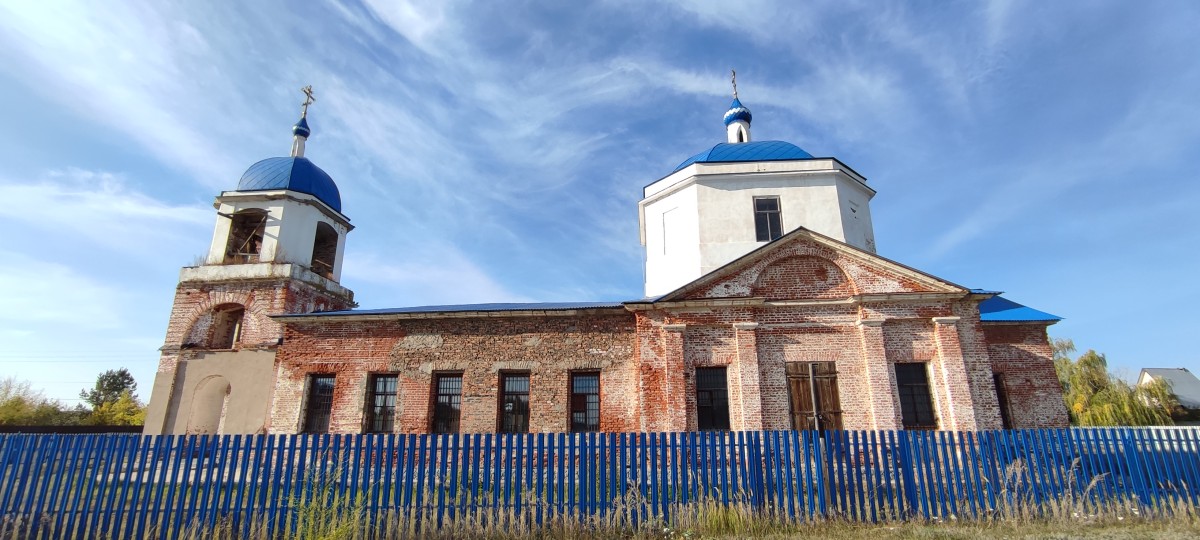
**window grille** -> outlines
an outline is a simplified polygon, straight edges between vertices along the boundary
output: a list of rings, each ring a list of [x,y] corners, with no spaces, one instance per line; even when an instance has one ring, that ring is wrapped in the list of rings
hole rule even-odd
[[[503,433],[523,433],[528,432],[529,415],[529,373],[506,373],[501,375],[501,384],[502,392],[500,406],[499,431]]]
[[[600,395],[599,391],[600,383],[599,372],[585,372],[571,374],[571,432],[583,432],[598,431],[600,422]]]
[[[722,367],[696,368],[696,392],[697,426],[700,431],[721,430],[730,430],[726,370],[723,366]]]
[[[458,433],[460,425],[462,384],[462,374],[438,374],[435,379],[434,409],[432,431],[434,433]]]
[[[371,379],[367,400],[367,412],[366,431],[370,433],[389,433],[394,431],[394,426],[398,379],[396,375],[374,375]]]
[[[900,402],[903,427],[907,429],[937,429],[937,423],[928,381],[926,363],[897,363],[895,367],[897,386]]]
[[[306,403],[306,410],[304,432],[309,433],[325,433],[329,431],[330,418],[332,410],[335,381],[335,376],[330,374],[309,375],[309,384],[308,397]]]

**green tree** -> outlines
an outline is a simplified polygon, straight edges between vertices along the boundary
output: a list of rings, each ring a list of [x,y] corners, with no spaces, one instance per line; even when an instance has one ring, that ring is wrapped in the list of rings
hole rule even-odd
[[[101,404],[94,409],[88,417],[88,423],[95,425],[143,425],[145,420],[146,408],[127,391],[121,393],[116,401]]]
[[[91,410],[85,418],[85,422],[92,425],[142,425],[145,417],[145,408],[136,395],[137,383],[125,367],[117,370],[108,370],[98,375],[95,385],[91,390],[85,389],[80,392],[80,397],[91,406]]]
[[[71,425],[79,423],[81,414],[77,411],[66,408],[60,402],[46,398],[40,391],[33,389],[28,381],[22,381],[9,377],[0,380],[0,425],[20,425],[24,426],[43,425]]]
[[[129,392],[136,400],[136,393],[137,385],[135,380],[126,368],[121,368],[117,370],[108,370],[98,375],[95,385],[91,390],[85,389],[80,391],[80,397],[94,409],[102,404],[116,402],[124,392]]]
[[[1179,405],[1167,382],[1161,381],[1146,385],[1134,385],[1108,372],[1106,356],[1090,349],[1072,361],[1070,355],[1076,350],[1071,340],[1055,339],[1052,345],[1056,370],[1064,393],[1064,401],[1072,424],[1082,426],[1121,426],[1172,425],[1171,411]]]

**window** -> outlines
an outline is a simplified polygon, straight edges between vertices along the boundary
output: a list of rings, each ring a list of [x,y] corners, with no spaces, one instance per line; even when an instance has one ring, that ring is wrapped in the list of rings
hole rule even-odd
[[[590,432],[599,430],[599,415],[600,395],[599,391],[600,379],[598,372],[571,373],[571,385],[570,420],[571,424],[570,428],[572,432]]]
[[[994,373],[994,385],[996,390],[1002,423],[1002,429],[1012,429],[1012,421],[1011,414],[1004,375],[1003,373]]]
[[[461,412],[462,374],[439,374],[435,376],[434,389],[433,418],[431,432],[436,433],[457,433],[459,429],[459,424]]]
[[[264,235],[267,213],[260,209],[252,209],[239,212],[231,217],[231,224],[224,261],[225,264],[258,263]]]
[[[315,374],[309,376],[309,384],[304,427],[303,432],[308,433],[328,433],[332,407],[335,382],[335,376],[331,374]]]
[[[326,223],[321,222],[317,224],[312,255],[309,266],[313,272],[328,279],[333,279],[333,270],[337,251],[338,235],[334,228]]]
[[[816,362],[786,362],[785,369],[789,390],[793,430],[842,430],[842,412],[838,390],[837,370],[835,361],[818,361]]]
[[[505,373],[501,375],[500,385],[502,389],[499,416],[499,431],[503,433],[523,433],[528,432],[529,408],[529,373]]]
[[[394,425],[397,390],[397,375],[373,375],[369,383],[366,405],[367,410],[366,421],[366,431],[370,433],[389,433],[394,431]]]
[[[782,236],[780,206],[778,197],[755,197],[754,200],[756,238],[758,242],[772,241]]]
[[[216,307],[212,314],[212,322],[210,331],[209,348],[216,349],[231,349],[240,341],[245,309],[239,304],[227,304]]]
[[[937,429],[937,420],[935,416],[929,387],[926,363],[901,363],[895,365],[895,371],[901,409],[903,428],[908,429]]]
[[[726,370],[723,366],[713,368],[696,368],[696,390],[697,424],[698,429],[702,431],[717,430],[730,430],[729,419]]]

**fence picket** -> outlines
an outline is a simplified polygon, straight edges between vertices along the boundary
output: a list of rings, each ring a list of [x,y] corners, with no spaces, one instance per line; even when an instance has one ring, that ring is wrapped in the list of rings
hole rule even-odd
[[[24,529],[30,537],[176,538],[221,525],[244,537],[254,523],[277,536],[296,532],[297,505],[330,505],[335,515],[353,507],[382,528],[369,532],[374,537],[417,533],[473,515],[488,527],[598,517],[632,526],[653,518],[670,524],[683,504],[741,505],[774,518],[797,521],[836,517],[866,522],[897,518],[988,517],[1002,507],[1063,500],[1093,510],[1134,498],[1144,511],[1166,511],[1200,502],[1200,429],[1100,429],[999,431],[970,433],[813,431],[534,434],[185,436],[95,435],[0,435],[0,519],[34,520]]]

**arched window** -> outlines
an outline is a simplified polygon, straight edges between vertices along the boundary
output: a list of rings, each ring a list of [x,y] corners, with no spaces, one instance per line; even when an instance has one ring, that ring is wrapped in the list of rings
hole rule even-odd
[[[259,261],[267,217],[267,211],[259,209],[250,209],[241,211],[232,216],[224,263],[229,264],[255,263]]]
[[[334,228],[327,223],[319,222],[316,228],[310,267],[313,272],[328,279],[333,279],[333,270],[336,259],[338,240],[338,234]]]
[[[240,341],[245,309],[240,305],[232,304],[220,306],[213,310],[208,342],[210,349],[231,349]]]
[[[235,303],[220,304],[211,310],[199,316],[192,325],[182,345],[186,348],[213,349],[231,349],[241,341],[243,330],[245,309],[243,305]]]

